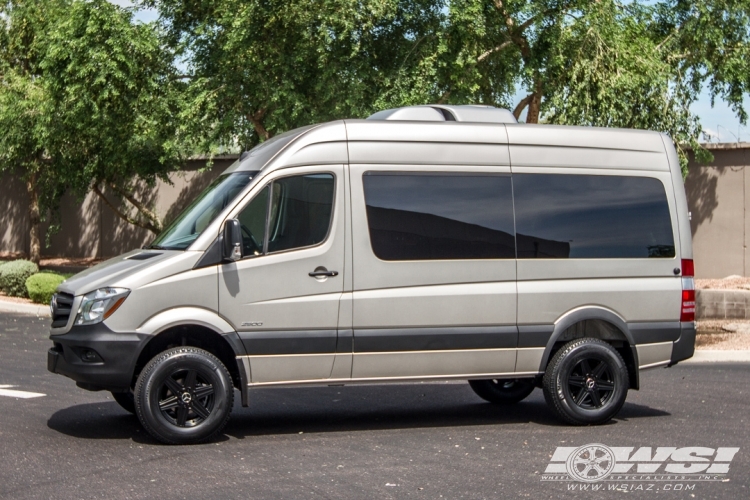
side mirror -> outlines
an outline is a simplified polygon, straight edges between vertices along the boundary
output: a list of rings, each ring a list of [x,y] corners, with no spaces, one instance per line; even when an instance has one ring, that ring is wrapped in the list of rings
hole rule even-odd
[[[230,219],[225,222],[223,232],[222,259],[225,261],[236,261],[242,259],[242,242],[240,222],[236,219]]]

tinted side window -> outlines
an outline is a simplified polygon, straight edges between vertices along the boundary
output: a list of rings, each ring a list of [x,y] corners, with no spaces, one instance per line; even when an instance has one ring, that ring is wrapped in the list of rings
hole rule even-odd
[[[378,258],[389,261],[448,259],[514,259],[515,253],[511,181],[510,176],[481,174],[462,175],[394,173],[367,172],[363,177],[363,181],[370,238],[373,251]]]
[[[669,209],[664,188],[659,179],[638,177],[542,174],[513,174],[516,215],[518,258],[618,258],[675,257],[675,249]]]
[[[243,256],[259,255],[263,252],[263,248],[265,237],[265,230],[266,214],[268,203],[268,194],[269,188],[267,186],[244,208],[237,218],[240,222],[243,245]]]
[[[330,174],[315,174],[309,175],[288,177],[275,180],[272,186],[272,200],[268,231],[268,252],[276,252],[319,244],[326,238],[330,227],[334,195],[334,177]]]

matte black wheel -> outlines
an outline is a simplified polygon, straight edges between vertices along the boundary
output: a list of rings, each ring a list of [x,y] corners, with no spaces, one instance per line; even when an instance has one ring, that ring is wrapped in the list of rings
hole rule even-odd
[[[232,409],[234,393],[230,374],[220,360],[208,352],[194,347],[178,347],[163,352],[152,359],[143,370],[138,378],[135,389],[136,413],[145,429],[156,439],[169,444],[191,444],[208,440],[216,436],[228,421]]]
[[[487,401],[496,404],[514,404],[519,402],[524,399],[532,393],[535,387],[532,379],[491,379],[489,380],[470,380],[469,383],[471,387],[478,396]]]
[[[127,392],[113,392],[111,393],[114,399],[123,409],[132,414],[136,414],[134,395],[132,391]]]
[[[586,338],[570,342],[561,348],[550,361],[543,380],[543,390],[546,401],[559,418],[570,424],[581,425],[606,423],[620,410],[626,399],[629,386],[628,372],[625,363],[619,353],[608,343],[598,339]]]

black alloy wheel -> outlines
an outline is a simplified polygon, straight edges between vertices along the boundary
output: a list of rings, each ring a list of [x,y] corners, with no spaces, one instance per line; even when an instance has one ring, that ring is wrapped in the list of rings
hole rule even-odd
[[[155,356],[144,368],[138,378],[135,389],[136,413],[145,429],[158,440],[170,444],[191,444],[210,440],[220,432],[229,419],[233,404],[234,390],[231,377],[225,366],[213,354],[201,349],[187,346],[170,349]]]
[[[158,390],[159,396],[158,404],[162,415],[172,424],[181,427],[193,427],[208,419],[214,406],[214,386],[194,369],[179,369],[167,376]]]
[[[573,367],[567,377],[568,390],[577,406],[584,409],[594,409],[603,407],[611,398],[615,388],[615,383],[611,368],[605,360],[589,358],[580,361]]]
[[[569,342],[556,352],[547,366],[543,381],[543,390],[546,402],[559,418],[568,423],[576,425],[592,425],[605,423],[618,413],[625,401],[629,387],[629,379],[627,367],[619,353],[608,343],[600,339],[584,338]]]
[[[490,379],[486,380],[470,380],[469,383],[471,387],[478,396],[487,401],[494,404],[514,404],[520,402],[531,394],[535,387],[533,379]]]

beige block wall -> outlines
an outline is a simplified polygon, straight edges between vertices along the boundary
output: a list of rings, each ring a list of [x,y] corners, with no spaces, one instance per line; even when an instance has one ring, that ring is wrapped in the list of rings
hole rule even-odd
[[[690,161],[689,174],[685,182],[685,186],[691,218],[696,278],[721,278],[733,275],[746,276],[750,270],[750,254],[747,250],[750,225],[746,215],[748,195],[750,191],[750,177],[747,171],[750,166],[750,144],[709,146],[715,160],[707,166]]]
[[[151,232],[126,223],[121,219],[92,192],[82,199],[67,194],[61,199],[60,214],[60,231],[50,235],[49,246],[45,246],[48,223],[42,223],[42,255],[78,258],[102,258],[114,256],[142,246],[155,238]],[[170,174],[171,184],[159,181],[153,189],[141,185],[134,193],[137,198],[154,209],[159,216],[170,221],[177,215],[215,178],[234,161],[234,157],[215,159],[212,168],[202,171],[206,164],[205,160],[192,160],[180,171]],[[6,174],[0,177],[0,254],[28,254],[29,247],[28,210],[29,200],[24,184],[14,176]],[[112,202],[118,203],[114,197],[108,196]]]
[[[715,159],[710,165],[700,165],[691,161],[685,187],[692,217],[691,224],[697,278],[720,278],[732,275],[748,275],[750,271],[750,253],[748,246],[750,235],[750,221],[746,215],[750,189],[750,143],[737,145],[709,145]],[[43,256],[108,257],[120,254],[148,243],[154,237],[149,231],[132,226],[122,221],[95,195],[91,194],[81,201],[69,195],[63,198],[61,208],[61,231],[51,236],[49,249],[43,246]],[[197,194],[232,162],[234,158],[217,159],[212,169],[200,172],[206,161],[190,161],[183,170],[170,175],[173,185],[159,182],[154,189],[140,188],[136,195],[155,208],[158,214],[170,220],[189,204]],[[0,177],[0,253],[28,253],[28,197],[23,183],[8,174]]]

